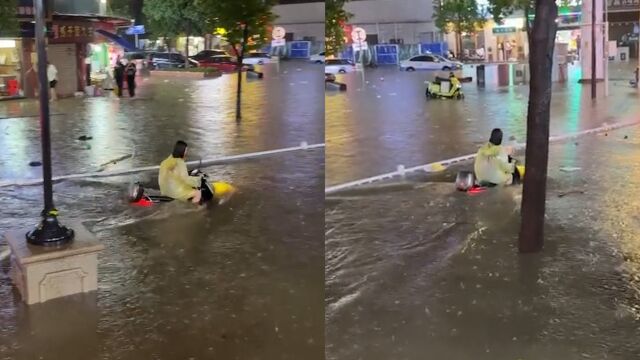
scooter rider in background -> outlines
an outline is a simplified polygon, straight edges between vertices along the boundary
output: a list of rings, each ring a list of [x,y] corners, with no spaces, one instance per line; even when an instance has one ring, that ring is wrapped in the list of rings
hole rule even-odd
[[[452,71],[449,75],[450,89],[450,95],[453,95],[460,84],[460,82]]]
[[[516,166],[516,161],[510,156],[514,153],[512,148],[502,146],[503,133],[498,127],[492,130],[489,142],[480,148],[475,159],[474,168],[476,177],[480,185],[486,186],[507,185],[516,184],[520,182],[520,174]]]
[[[186,201],[190,201],[195,204],[199,204],[201,200],[202,196],[200,188],[202,180],[202,176],[190,176],[185,162],[188,146],[186,142],[180,140],[175,143],[172,154],[161,163],[160,167],[158,180],[160,188],[161,194],[177,200]]]

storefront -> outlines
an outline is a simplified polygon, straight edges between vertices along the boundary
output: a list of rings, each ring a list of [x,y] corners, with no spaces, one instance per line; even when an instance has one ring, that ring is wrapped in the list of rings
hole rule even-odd
[[[485,48],[486,60],[490,62],[503,62],[508,61],[512,62],[519,61],[524,61],[528,56],[528,44],[526,31],[523,17],[515,17],[505,19],[502,24],[498,25],[492,21],[488,22],[484,29]]]
[[[100,84],[110,73],[117,58],[125,52],[121,45],[113,41],[121,39],[115,34],[117,25],[131,24],[129,20],[116,18],[66,15],[56,15],[52,21],[51,32],[48,48],[48,60],[58,68],[58,83],[57,90],[59,96],[72,96],[75,92],[84,90],[87,84]]]
[[[0,38],[0,99],[15,98],[20,97],[24,95],[23,86],[23,77],[22,56],[23,52],[22,47],[22,42],[20,39],[10,38]]]

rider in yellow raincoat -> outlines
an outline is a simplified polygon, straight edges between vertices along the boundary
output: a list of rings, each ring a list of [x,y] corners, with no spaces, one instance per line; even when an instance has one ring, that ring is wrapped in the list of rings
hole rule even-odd
[[[510,150],[501,145],[503,135],[501,129],[494,129],[491,134],[490,141],[479,149],[475,159],[474,168],[475,174],[477,179],[480,184],[485,183],[500,185],[510,185],[513,181],[514,172],[516,171],[515,162],[510,162],[509,155]]]
[[[182,141],[178,141],[174,147],[173,153],[161,163],[159,173],[158,181],[162,195],[170,197],[177,200],[186,201],[191,201],[197,205],[200,201],[202,192],[198,189],[201,185],[201,177],[197,176],[190,176],[188,172],[185,160],[187,149],[187,144]]]
[[[458,85],[460,85],[460,82],[453,72],[451,72],[449,76],[450,87],[449,94],[450,96],[454,96],[453,95],[457,89]]]

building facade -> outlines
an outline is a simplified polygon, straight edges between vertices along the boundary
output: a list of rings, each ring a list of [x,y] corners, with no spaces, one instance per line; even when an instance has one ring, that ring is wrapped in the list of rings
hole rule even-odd
[[[435,25],[433,18],[433,0],[352,0],[345,5],[345,10],[354,15],[349,22],[352,26],[362,27],[367,33],[367,43],[372,44],[392,43],[404,45],[439,42],[442,38],[439,30]]]
[[[276,25],[284,27],[286,31],[285,39],[288,41],[301,40],[310,41],[316,43],[324,42],[325,32],[324,33],[325,23],[325,12],[324,1],[282,0],[273,9],[274,13],[278,16],[275,22]]]

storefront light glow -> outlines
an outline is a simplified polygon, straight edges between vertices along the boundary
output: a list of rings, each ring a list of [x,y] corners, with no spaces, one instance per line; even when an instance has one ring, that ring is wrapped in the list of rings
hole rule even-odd
[[[509,27],[513,27],[520,28],[524,27],[524,19],[522,18],[506,18],[508,19],[504,19],[503,24],[500,26]]]
[[[16,43],[15,40],[12,40],[0,39],[0,48],[14,48],[16,47]]]

